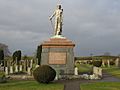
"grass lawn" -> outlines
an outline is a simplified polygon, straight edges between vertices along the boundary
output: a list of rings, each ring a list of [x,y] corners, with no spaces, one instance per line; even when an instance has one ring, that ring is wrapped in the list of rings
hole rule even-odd
[[[99,82],[97,83],[93,83],[81,84],[80,86],[81,90],[120,90],[120,82]]]
[[[92,71],[92,66],[91,66],[87,64],[76,64],[76,65],[78,68],[79,73],[86,73],[87,71],[87,73]]]
[[[46,84],[42,84],[38,83],[35,81],[9,81],[8,83],[0,84],[0,90],[64,90],[64,85],[55,83]]]
[[[103,68],[104,70],[110,74],[119,78],[120,78],[120,68],[116,67],[112,67],[108,68]]]

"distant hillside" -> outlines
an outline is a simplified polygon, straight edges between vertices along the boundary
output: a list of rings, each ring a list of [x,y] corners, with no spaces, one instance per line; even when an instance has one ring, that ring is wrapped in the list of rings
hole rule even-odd
[[[7,45],[0,43],[0,49],[3,49],[4,50],[4,54],[5,56],[9,56],[10,54],[10,52]]]

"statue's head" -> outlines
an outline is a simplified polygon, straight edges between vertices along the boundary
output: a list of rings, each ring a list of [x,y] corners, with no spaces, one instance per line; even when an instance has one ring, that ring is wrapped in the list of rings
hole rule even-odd
[[[57,5],[57,9],[61,9],[61,5]]]

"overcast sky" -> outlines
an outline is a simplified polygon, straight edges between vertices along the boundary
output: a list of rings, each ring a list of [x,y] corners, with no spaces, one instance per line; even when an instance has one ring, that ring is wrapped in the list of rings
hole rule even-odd
[[[89,56],[91,52],[95,55],[100,55],[104,53],[105,52],[109,52],[115,55],[120,54],[120,0],[61,0],[63,9],[64,9],[64,18],[63,35],[74,42],[76,46],[74,51],[76,56]],[[24,54],[31,55],[36,50],[37,46],[41,44],[44,40],[47,40],[52,36],[53,32],[50,22],[48,18],[53,12],[56,7],[57,3],[57,0],[0,0],[0,43],[3,43],[8,45],[11,52],[15,51],[16,50],[22,50]]]

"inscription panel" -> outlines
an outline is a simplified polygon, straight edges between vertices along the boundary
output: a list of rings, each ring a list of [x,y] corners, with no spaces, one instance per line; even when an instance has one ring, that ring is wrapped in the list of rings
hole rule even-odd
[[[67,56],[66,52],[50,52],[49,55],[49,64],[66,64],[66,56]]]

